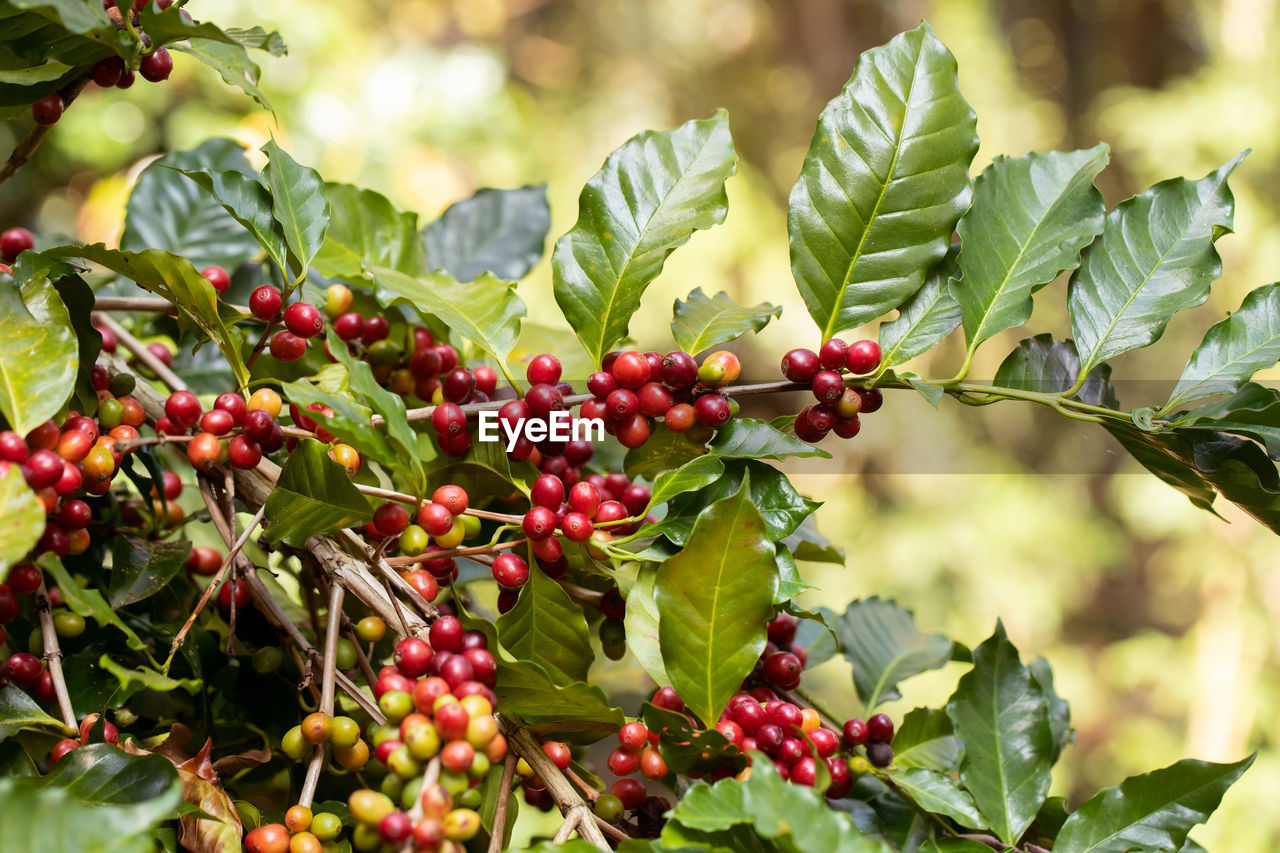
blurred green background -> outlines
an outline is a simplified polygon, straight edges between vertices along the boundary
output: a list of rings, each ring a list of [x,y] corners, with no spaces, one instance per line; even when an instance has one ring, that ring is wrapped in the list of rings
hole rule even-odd
[[[576,219],[576,194],[610,150],[641,129],[669,127],[727,106],[741,160],[726,224],[696,238],[672,257],[631,330],[645,347],[669,348],[670,302],[695,287],[784,305],[783,318],[745,347],[745,378],[772,378],[783,350],[818,340],[789,276],[784,207],[820,109],[847,79],[859,52],[926,18],[959,59],[961,87],[977,112],[982,143],[974,173],[997,154],[1111,143],[1113,163],[1099,180],[1110,205],[1167,176],[1201,176],[1248,146],[1254,151],[1234,176],[1237,234],[1220,242],[1225,271],[1207,306],[1178,315],[1158,347],[1124,356],[1114,364],[1124,405],[1156,403],[1208,326],[1280,269],[1280,59],[1273,48],[1280,33],[1275,0],[979,0],[852,2],[837,0],[408,0],[346,4],[193,0],[191,13],[228,25],[279,28],[289,46],[288,58],[263,61],[263,88],[277,109],[276,119],[181,54],[171,83],[88,94],[67,113],[33,163],[0,194],[0,220],[87,240],[116,240],[128,187],[154,154],[228,134],[255,148],[271,134],[330,179],[362,183],[429,217],[480,187],[548,182],[556,235]],[[1280,542],[1227,504],[1217,520],[1141,471],[1101,432],[1010,403],[978,410],[943,403],[939,414],[914,394],[898,392],[851,443],[827,442],[837,459],[790,469],[799,488],[828,503],[818,516],[822,531],[848,549],[847,567],[807,566],[808,603],[832,606],[872,593],[893,597],[915,610],[921,626],[975,645],[1001,617],[1026,657],[1047,656],[1071,705],[1079,744],[1064,754],[1054,791],[1073,797],[1185,756],[1226,761],[1258,749],[1260,759],[1197,838],[1213,850],[1272,850],[1280,840],[1280,579]],[[943,700],[961,671],[957,666],[913,681],[890,713]],[[1026,333],[1067,333],[1062,281],[1044,290]],[[813,676],[827,703],[856,711],[846,663],[832,661]],[[557,320],[546,261],[520,287],[533,319]],[[988,377],[1021,334],[1016,329],[984,345],[971,376]],[[959,360],[948,344],[924,359],[920,373],[950,376]],[[0,126],[0,146],[7,149],[26,126]]]

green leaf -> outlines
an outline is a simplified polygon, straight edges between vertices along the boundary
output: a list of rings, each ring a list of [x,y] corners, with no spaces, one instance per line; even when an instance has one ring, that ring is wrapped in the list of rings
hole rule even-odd
[[[450,330],[469,340],[504,364],[519,335],[521,320],[526,314],[525,305],[516,293],[513,284],[485,272],[471,283],[463,284],[442,273],[430,273],[415,278],[395,270],[379,267],[371,270],[374,277],[377,298],[384,307],[399,302],[410,304],[423,313],[438,317]]]
[[[192,695],[199,695],[203,686],[203,681],[197,678],[189,679],[175,679],[164,675],[157,671],[138,667],[132,668],[121,664],[104,654],[98,659],[98,664],[103,670],[116,678],[124,695],[131,695],[142,690],[149,690],[159,692],[169,692],[180,688]]]
[[[924,810],[950,818],[966,828],[977,830],[986,829],[986,824],[978,812],[972,797],[951,777],[933,770],[922,768],[903,770],[894,769],[888,772],[888,777],[903,793]]]
[[[824,562],[844,565],[845,559],[845,550],[831,543],[818,529],[812,516],[807,516],[800,524],[793,533],[787,536],[783,542],[793,553],[797,560],[815,562]]]
[[[69,609],[87,619],[92,619],[100,625],[110,625],[124,634],[129,648],[146,654],[149,660],[154,663],[148,647],[134,631],[107,602],[97,589],[82,587],[74,581],[61,562],[52,552],[45,552],[36,563],[53,578]]]
[[[496,621],[498,637],[503,647],[519,660],[536,662],[557,681],[585,681],[593,656],[587,623],[581,607],[577,605],[557,582],[536,569],[531,572],[529,581],[521,590],[516,605]]]
[[[723,290],[710,297],[699,287],[693,290],[683,302],[677,298],[673,310],[672,332],[677,345],[685,352],[695,354],[734,340],[747,332],[760,332],[772,318],[781,315],[782,308],[768,303],[761,303],[753,307],[740,306]]]
[[[1180,417],[1174,422],[1178,428],[1229,432],[1247,436],[1264,444],[1272,458],[1280,458],[1280,392],[1248,381],[1233,395],[1203,405]]]
[[[274,217],[272,199],[269,190],[254,175],[238,170],[214,170],[206,168],[180,168],[180,173],[213,197],[212,202],[231,218],[238,232],[251,245],[250,254],[256,254],[259,247],[283,270],[286,266],[288,253],[283,230]]]
[[[687,493],[672,500],[667,517],[660,523],[651,527],[650,532],[663,534],[677,544],[683,544],[691,533],[699,513],[706,507],[719,500],[736,494],[748,474],[752,502],[764,519],[769,539],[779,541],[794,532],[821,504],[804,497],[797,492],[783,473],[765,463],[754,460],[730,460],[725,463],[725,475],[697,492]]]
[[[46,713],[29,695],[16,685],[8,684],[0,687],[0,741],[4,741],[22,731],[39,732],[56,736],[65,736],[71,732],[63,723]]]
[[[191,550],[191,543],[185,540],[169,541],[152,541],[121,535],[114,538],[112,550],[112,566],[109,592],[111,608],[120,608],[148,598],[166,586],[184,567]]]
[[[1226,180],[1244,157],[1243,153],[1198,182],[1179,178],[1165,181],[1120,204],[1107,215],[1101,237],[1084,252],[1082,263],[1069,284],[1068,305],[1073,334],[1086,373],[1099,363],[1128,350],[1149,345],[1160,337],[1174,312],[1202,304],[1207,299],[1211,282],[1221,273],[1221,261],[1213,242],[1232,227],[1234,202]]]
[[[371,516],[367,500],[358,492],[342,466],[328,457],[328,445],[311,439],[302,439],[295,450],[290,453],[276,486],[268,497],[265,507],[266,538],[269,543],[281,542],[300,548],[309,537],[367,521]]]
[[[70,245],[47,250],[44,254],[54,257],[81,258],[94,262],[135,282],[145,289],[170,300],[206,335],[216,344],[232,368],[238,382],[242,385],[248,384],[248,375],[237,342],[228,325],[240,316],[219,301],[218,293],[187,259],[165,251],[152,249],[136,252],[109,249],[103,243],[82,246]]]
[[[777,840],[778,845],[758,849],[805,853],[820,851],[839,851],[843,853],[889,853],[890,848],[883,842],[864,835],[849,816],[827,806],[821,795],[809,787],[791,784],[781,779],[770,761],[757,755],[750,777],[743,781],[728,777],[712,785],[693,785],[674,808],[660,838],[664,845],[680,843],[682,828],[703,832],[718,832],[745,825],[757,838]],[[735,846],[733,851],[749,849]]]
[[[974,668],[961,679],[946,708],[965,751],[960,766],[960,781],[973,796],[979,811],[997,837],[1012,846],[1035,817],[1048,792],[1053,746],[1047,701],[1029,670],[1021,662],[1016,648],[1008,641],[1003,625],[998,623],[994,635],[974,650]]]
[[[962,246],[958,262],[962,277],[950,283],[951,293],[961,307],[969,358],[982,342],[1003,330],[1024,324],[1032,312],[1032,295],[1062,272],[1080,265],[1080,253],[1102,230],[1105,207],[1102,194],[1092,182],[1109,161],[1109,149],[1104,143],[1090,149],[1071,152],[1030,153],[1017,159],[998,155],[974,183],[973,207],[957,224]]]
[[[1057,341],[1047,332],[1020,341],[997,369],[994,381],[996,386],[1040,393],[1062,393],[1074,387],[1079,374],[1080,365],[1074,344],[1070,341]],[[1109,382],[1110,366],[1101,364],[1094,368],[1078,391],[1071,396],[1087,403],[1119,409],[1119,404],[1114,388]]]
[[[1280,282],[1258,288],[1248,293],[1239,309],[1211,327],[1200,345],[1193,353],[1168,402],[1159,410],[1163,413],[1169,412],[1188,401],[1211,395],[1236,392],[1256,371],[1273,366],[1280,358]]]
[[[230,172],[241,174],[244,180],[252,180],[249,164],[239,143],[229,138],[213,138],[193,149],[169,153],[144,169],[129,196],[120,247],[129,251],[160,249],[185,257],[199,270],[215,264],[232,270],[258,253],[258,242],[217,201],[182,175],[203,172],[211,174]]]
[[[470,198],[452,204],[422,232],[422,239],[430,269],[442,269],[458,281],[470,282],[486,271],[503,280],[520,281],[541,258],[551,223],[545,184],[511,189],[481,188]]]
[[[51,272],[50,277],[62,303],[66,308],[70,323],[77,342],[78,364],[74,396],[82,411],[95,411],[98,403],[97,393],[92,384],[93,369],[101,352],[102,337],[92,322],[91,316],[95,303],[95,295],[86,282],[77,274],[58,275]],[[59,267],[64,265],[60,262],[53,262]]]
[[[1054,845],[1054,853],[1126,853],[1130,851],[1179,851],[1191,828],[1207,819],[1218,806],[1225,792],[1254,761],[1252,756],[1237,763],[1221,764],[1185,759],[1165,768],[1130,778],[1119,785],[1099,791],[1067,819]]]
[[[992,848],[981,842],[958,838],[946,838],[938,840],[928,839],[919,848],[919,853],[988,853]]]
[[[574,227],[557,241],[552,258],[555,300],[595,364],[599,364],[604,354],[627,335],[630,318],[639,307],[642,293],[660,272],[667,256],[696,232],[723,222],[727,212],[726,179],[736,171],[736,161],[726,113],[721,111],[709,119],[691,121],[672,131],[639,133],[614,152],[584,188],[579,199],[579,217]]]
[[[659,628],[660,612],[655,599],[654,588],[658,569],[650,564],[642,564],[630,590],[626,595],[627,604],[624,616],[625,634],[627,647],[645,672],[660,686],[671,686],[671,681],[666,671],[660,647]]]
[[[922,768],[945,772],[953,771],[960,760],[961,746],[954,734],[953,726],[945,711],[931,708],[915,708],[905,716],[894,735],[892,744],[894,749],[893,766],[899,769]]]
[[[693,727],[687,715],[656,707],[647,702],[642,705],[641,717],[649,731],[659,735],[657,747],[671,773],[686,775],[696,772],[707,773],[724,768],[730,768],[736,772],[747,765],[746,757],[722,734],[714,728],[698,730]]]
[[[628,450],[624,459],[623,468],[629,479],[642,478],[653,481],[664,472],[677,469],[706,454],[705,448],[689,440],[684,433],[677,433],[664,429],[656,429],[645,444]]]
[[[942,634],[924,634],[916,628],[912,613],[893,602],[876,596],[851,603],[837,622],[832,625],[844,655],[852,664],[855,684],[859,697],[869,710],[881,703],[899,698],[898,683],[923,672],[941,667],[950,659],[952,642]]]
[[[225,28],[224,34],[236,42],[250,48],[263,50],[277,58],[287,55],[287,47],[278,32],[266,32],[261,27],[256,26],[249,28]]]
[[[327,406],[335,413],[331,416],[319,411],[308,412],[307,417],[311,418],[341,441],[354,447],[364,456],[394,470],[407,460],[391,447],[383,433],[371,425],[372,410],[354,401],[349,394],[344,392],[329,393],[304,380],[282,384],[281,388],[287,400],[301,407],[317,404]]]
[[[0,327],[5,331],[0,337],[0,410],[12,430],[23,435],[58,413],[71,394],[78,367],[78,345],[66,309],[54,288],[43,275],[25,284],[21,292],[12,285],[0,285]]]
[[[711,453],[722,458],[761,459],[780,460],[791,457],[808,457],[831,458],[828,452],[811,446],[792,435],[781,431],[766,421],[748,418],[734,418],[718,429],[709,447]]]
[[[322,179],[314,169],[300,165],[271,139],[260,149],[269,156],[268,162],[262,173],[262,179],[271,193],[274,217],[281,225],[288,248],[295,277],[301,277],[322,246],[330,220],[330,210]]]
[[[812,668],[834,657],[839,651],[836,638],[829,624],[833,624],[838,618],[838,614],[822,606],[806,612],[792,605],[786,609],[798,618],[799,622],[793,645],[798,645],[805,649],[807,656],[806,668]],[[780,553],[786,545],[781,545],[779,549]]]
[[[10,465],[5,473],[0,476],[0,583],[7,577],[9,567],[23,558],[36,544],[43,532],[45,525],[45,511],[42,503],[27,485],[18,466]]]
[[[69,790],[54,786],[41,786],[39,780],[24,778],[0,778],[0,824],[4,825],[7,838],[15,842],[19,849],[47,851],[75,850],[79,853],[149,853],[157,848],[152,832],[160,822],[168,818],[180,799],[179,787],[173,786],[163,796],[131,805],[92,805],[79,802]]]
[[[1070,723],[1070,704],[1057,693],[1054,684],[1054,676],[1049,662],[1044,657],[1037,657],[1028,666],[1032,677],[1043,693],[1048,704],[1050,728],[1054,747],[1050,760],[1055,764],[1064,747],[1075,740]]]
[[[860,55],[851,80],[822,112],[798,180],[790,195],[788,221],[793,276],[824,340],[880,316],[903,303],[921,287],[930,268],[945,255],[956,222],[969,205],[972,192],[968,169],[978,147],[975,115],[958,90],[955,59],[926,23]]]
[[[171,50],[189,55],[216,71],[227,84],[238,88],[267,110],[273,109],[267,97],[258,86],[261,74],[261,68],[251,60],[245,47],[237,43],[229,43],[206,38],[192,38],[187,43],[171,45]]]
[[[83,803],[97,805],[122,805],[145,802],[165,797],[179,780],[173,762],[160,755],[132,755],[113,745],[102,743],[94,743],[76,749],[64,756],[40,782],[41,787],[59,787]]]
[[[954,246],[929,272],[922,286],[905,302],[898,306],[899,315],[894,319],[880,325],[878,338],[882,353],[882,364],[887,368],[903,363],[929,350],[949,335],[961,323],[961,310],[950,290],[949,279],[959,270],[956,264],[957,252]]]
[[[324,189],[331,211],[331,221],[322,246],[313,263],[314,267],[326,276],[355,280],[366,277],[369,267],[385,267],[410,275],[417,275],[427,271],[426,260],[418,230],[418,218],[415,213],[399,211],[386,197],[372,190],[364,189],[349,184],[327,183]]]
[[[700,513],[683,551],[661,564],[655,583],[655,598],[660,613],[659,632],[661,653],[669,676],[689,709],[710,725],[755,664],[766,642],[765,625],[771,619],[774,596],[779,582],[773,544],[763,518],[754,505],[746,477],[735,495],[716,502]]]
[[[724,466],[720,459],[713,456],[699,456],[674,469],[665,472],[658,476],[654,482],[648,511],[683,493],[700,489],[717,480],[724,473]]]

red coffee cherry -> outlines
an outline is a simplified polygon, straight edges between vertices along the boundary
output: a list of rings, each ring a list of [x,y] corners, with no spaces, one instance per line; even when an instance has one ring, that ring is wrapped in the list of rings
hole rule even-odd
[[[303,302],[295,302],[285,308],[283,317],[286,328],[293,334],[301,338],[310,338],[320,334],[324,328],[323,314],[314,306]]]
[[[139,63],[138,72],[147,80],[151,82],[159,82],[168,78],[173,68],[173,61],[169,52],[163,47],[159,47],[149,54],[142,57]]]
[[[272,336],[269,346],[272,356],[278,361],[287,363],[299,360],[306,354],[306,340],[287,330],[280,330]]]
[[[850,346],[843,340],[836,338],[832,338],[824,343],[819,351],[819,361],[824,369],[839,371],[845,367]]]
[[[251,469],[257,467],[262,458],[262,451],[260,446],[243,435],[237,435],[231,439],[228,449],[228,459],[234,467],[242,469]]]
[[[393,502],[387,502],[379,506],[373,515],[373,523],[379,533],[386,537],[396,536],[403,532],[409,523],[409,513],[403,505]]]
[[[544,506],[535,506],[526,513],[522,520],[522,529],[526,537],[532,540],[538,540],[545,539],[554,533],[556,526],[556,515],[552,510]]]
[[[280,291],[270,285],[263,285],[258,287],[250,294],[248,306],[252,315],[259,320],[268,321],[274,318],[280,312],[283,302]]]
[[[365,328],[365,319],[363,315],[357,312],[348,312],[339,316],[334,322],[334,330],[340,339],[348,342],[356,340],[363,335]],[[434,376],[436,373],[424,374],[414,368],[414,363],[411,359],[410,368],[416,376],[429,375]],[[415,361],[417,355],[415,351]]]
[[[540,354],[530,361],[526,374],[528,381],[530,385],[545,384],[555,385],[560,379],[562,372],[561,362],[555,356],[548,354]]]
[[[879,367],[882,356],[880,348],[875,341],[867,340],[859,340],[850,346],[848,350],[846,365],[850,372],[859,375],[872,373]]]
[[[32,116],[37,124],[46,127],[56,124],[61,117],[65,108],[64,100],[59,93],[54,92],[34,102],[31,107]]]
[[[894,732],[894,725],[891,719],[886,714],[878,713],[867,719],[867,740],[871,743],[888,743],[892,740]]]
[[[433,651],[430,645],[421,639],[414,637],[402,639],[396,646],[393,655],[396,666],[400,673],[409,678],[418,678],[427,672],[433,656]]]
[[[610,371],[617,382],[623,388],[634,390],[640,388],[650,377],[651,369],[647,358],[641,353],[630,351],[619,355],[614,362]]]
[[[165,414],[173,424],[185,428],[191,427],[200,419],[202,408],[197,398],[191,391],[175,391],[165,402]]]
[[[834,405],[840,400],[845,390],[844,380],[840,373],[832,370],[822,370],[813,378],[812,385],[813,394],[818,401],[829,405]]]
[[[220,266],[214,265],[201,270],[201,275],[208,280],[215,290],[221,293],[225,292],[231,283],[230,275],[226,269]]]
[[[218,463],[222,454],[222,444],[216,436],[208,432],[202,432],[193,438],[187,445],[187,456],[192,465],[199,470],[206,471],[210,469]]]
[[[659,374],[662,381],[672,388],[679,389],[690,387],[697,381],[698,366],[690,354],[680,351],[676,351],[667,354],[662,360]]]
[[[694,404],[695,414],[699,422],[714,427],[722,426],[729,421],[732,416],[732,410],[728,400],[717,394],[705,394],[698,397]]]
[[[446,651],[453,653],[461,652],[464,630],[460,621],[455,616],[442,616],[432,623],[429,630],[429,641],[431,645],[437,652]]]
[[[811,350],[801,348],[791,350],[783,356],[781,366],[782,373],[789,381],[807,384],[813,380],[821,368],[819,356]]]
[[[506,589],[517,589],[525,584],[529,577],[529,568],[526,561],[517,555],[509,553],[504,553],[496,556],[492,569],[492,573],[495,580],[502,587]]]

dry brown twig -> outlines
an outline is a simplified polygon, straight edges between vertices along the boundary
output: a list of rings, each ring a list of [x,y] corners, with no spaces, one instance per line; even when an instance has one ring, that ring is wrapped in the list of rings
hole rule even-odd
[[[64,723],[73,730],[76,728],[76,719],[70,700],[61,664],[62,656],[52,616],[51,602],[43,577],[36,592],[36,606],[39,616],[43,645],[43,658],[48,666],[59,708]]]

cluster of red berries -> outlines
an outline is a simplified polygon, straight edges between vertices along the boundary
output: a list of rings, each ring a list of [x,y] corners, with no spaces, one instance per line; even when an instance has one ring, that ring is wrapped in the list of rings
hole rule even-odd
[[[100,88],[111,88],[128,89],[135,83],[137,73],[150,82],[160,82],[169,78],[173,68],[173,58],[165,47],[156,47],[143,55],[139,60],[136,74],[121,57],[111,56],[98,61],[90,68],[90,77]],[[63,92],[55,91],[32,103],[32,115],[37,124],[48,127],[56,124],[64,112],[67,100]],[[150,3],[154,2],[157,7],[163,10],[172,5],[172,0],[133,0],[129,23],[135,28],[139,27],[141,11]],[[125,28],[126,23],[114,0],[102,0],[108,17],[119,30]],[[150,42],[145,32],[139,30],[138,35],[144,46],[149,47]],[[190,20],[185,10],[182,14]]]
[[[843,371],[847,370],[854,375],[872,374],[881,364],[881,352],[877,342],[862,339],[851,345],[835,337],[824,343],[817,354],[808,349],[793,349],[783,356],[781,364],[782,373],[790,381],[808,385],[818,402],[803,409],[796,418],[794,428],[796,435],[804,441],[815,442],[833,432],[841,438],[853,438],[860,430],[859,414],[870,414],[882,406],[881,390],[847,387]]]
[[[28,648],[32,653],[16,652],[0,662],[0,685],[11,683],[29,692],[40,704],[50,705],[56,700],[52,676],[37,653],[43,653],[44,642],[41,630],[34,627],[28,639]],[[0,648],[8,642],[16,647],[12,637],[7,636],[5,626],[14,622],[20,616],[23,601],[38,590],[43,579],[42,571],[32,564],[21,564],[11,569],[7,584],[0,584]],[[85,620],[77,614],[61,608],[62,596],[55,587],[49,591],[50,602],[57,608],[52,613],[54,627],[59,637],[70,638],[78,636],[86,629]]]
[[[387,501],[376,509],[371,520],[364,528],[366,538],[372,542],[396,546],[401,554],[408,557],[424,557],[413,564],[416,568],[405,568],[401,573],[402,577],[428,601],[434,601],[441,585],[448,586],[458,577],[456,561],[447,554],[432,556],[457,549],[465,541],[478,535],[481,529],[479,519],[467,513],[469,497],[465,489],[459,486],[447,484],[436,488],[430,500],[419,504],[412,524],[410,510],[400,503]]]
[[[647,441],[655,424],[660,419],[666,429],[683,434],[700,424],[708,429],[720,428],[731,419],[735,410],[734,404],[716,390],[731,383],[740,375],[741,365],[736,355],[727,351],[713,353],[699,366],[690,354],[679,351],[669,353],[625,351],[608,353],[603,360],[601,369],[588,377],[587,386],[594,398],[583,403],[581,409],[582,418],[603,420],[607,431],[615,436],[622,445],[629,448],[639,447]]]
[[[117,727],[98,713],[89,713],[81,720],[78,729],[79,739],[64,738],[56,743],[50,753],[51,760],[56,764],[64,756],[75,749],[93,742],[93,731],[101,720],[102,726],[101,732],[102,742],[114,745],[119,745],[119,733]]]

